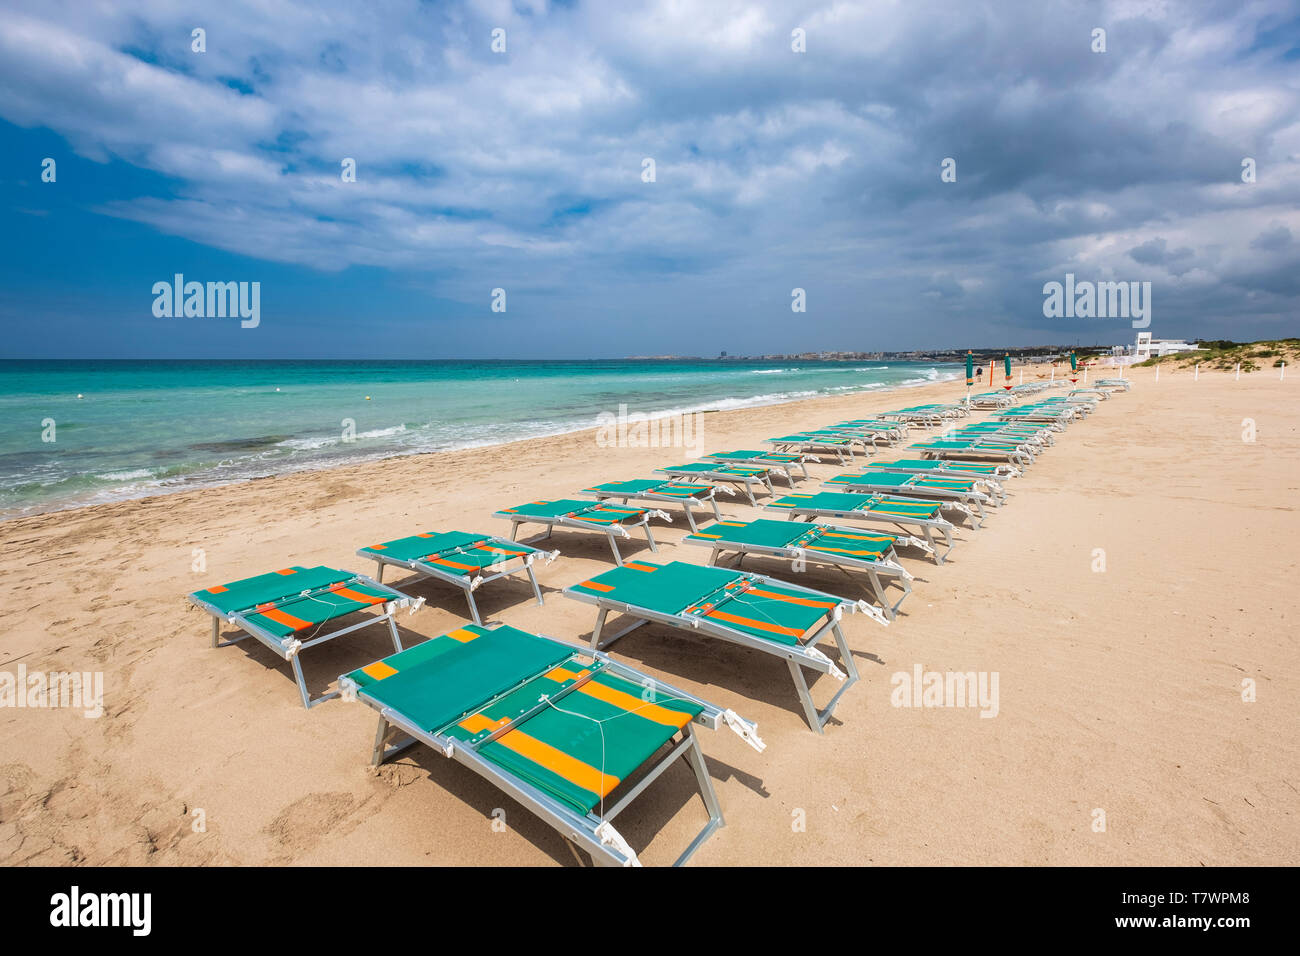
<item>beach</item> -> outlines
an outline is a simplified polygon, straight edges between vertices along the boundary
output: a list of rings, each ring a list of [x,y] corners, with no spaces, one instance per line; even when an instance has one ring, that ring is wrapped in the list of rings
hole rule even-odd
[[[1133,385],[1069,428],[1024,476],[1008,481],[1010,500],[977,531],[964,526],[945,565],[903,554],[916,586],[889,628],[856,614],[845,629],[863,679],[844,696],[822,737],[806,727],[783,662],[740,648],[645,627],[614,645],[612,655],[756,721],[768,749],[759,755],[726,730],[700,735],[727,823],[694,856],[695,865],[940,864],[1027,865],[1293,865],[1300,861],[1300,680],[1295,667],[1299,629],[1293,592],[1300,552],[1300,401],[1274,368],[1246,376],[1132,369]],[[288,665],[252,641],[212,650],[209,619],[185,600],[190,591],[299,563],[374,572],[356,548],[430,529],[509,533],[494,511],[539,498],[568,497],[597,482],[650,477],[654,468],[688,460],[682,449],[600,447],[593,429],[483,448],[421,454],[8,520],[1,524],[3,670],[104,672],[104,715],[91,719],[72,709],[1,708],[0,856],[9,864],[164,864],[571,865],[579,859],[559,835],[483,780],[425,747],[372,771],[367,765],[376,719],[370,708],[338,699],[304,710]],[[539,569],[545,607],[518,578],[476,592],[485,618],[579,643],[590,633],[596,612],[559,592],[611,566],[603,536],[556,531],[561,558]],[[763,447],[763,438],[923,402],[957,400],[960,382],[714,412],[703,417],[703,451]],[[670,863],[705,821],[685,766],[673,767],[619,819],[619,829],[646,863]],[[1000,697],[995,717],[973,708],[893,706],[894,674],[922,671],[996,673]],[[385,581],[428,600],[417,614],[397,618],[406,646],[464,623],[464,596],[452,587],[390,573]],[[308,651],[301,660],[313,695],[343,674],[392,651],[379,627]],[[655,523],[658,558],[640,544],[624,547],[626,556],[703,563],[706,550],[677,544],[687,527],[677,511],[672,524]],[[722,499],[725,516],[772,517],[739,497]],[[843,590],[843,576],[811,569],[799,583]],[[840,471],[822,464],[801,491]],[[833,692],[826,678],[813,687],[819,702]]]

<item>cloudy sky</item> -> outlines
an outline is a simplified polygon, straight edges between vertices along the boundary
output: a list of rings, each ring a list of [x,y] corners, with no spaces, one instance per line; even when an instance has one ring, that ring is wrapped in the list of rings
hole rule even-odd
[[[1043,318],[1043,283],[1065,279],[1151,281],[1155,335],[1244,339],[1300,335],[1300,16],[1294,2],[1060,2],[699,2],[591,3],[536,0],[361,4],[343,0],[205,3],[7,0],[0,12],[0,174],[5,222],[0,294],[4,357],[618,357],[631,354],[900,349],[1133,340],[1125,320]],[[178,272],[188,280],[261,282],[261,326],[242,330],[237,320],[154,317],[152,286]],[[791,312],[792,289],[805,289],[807,312]],[[505,289],[506,312],[491,311],[494,288]],[[55,182],[42,182],[44,159],[55,160]],[[345,158],[356,160],[356,182],[341,176]],[[956,181],[940,178],[946,158],[955,161]],[[1255,182],[1243,182],[1244,159],[1254,159]],[[194,51],[194,29],[205,30],[205,52]]]

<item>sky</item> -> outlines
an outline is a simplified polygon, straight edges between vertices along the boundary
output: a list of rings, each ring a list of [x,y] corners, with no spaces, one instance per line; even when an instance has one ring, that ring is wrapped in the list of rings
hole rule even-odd
[[[1133,342],[1130,320],[1044,316],[1046,282],[1149,282],[1154,335],[1244,340],[1300,335],[1300,7],[1280,0],[1215,2],[1000,0],[996,2],[507,2],[119,2],[7,0],[0,12],[1,358],[615,358],[630,355],[921,349]],[[180,273],[186,281],[259,283],[257,327],[226,317],[156,316],[154,286]]]

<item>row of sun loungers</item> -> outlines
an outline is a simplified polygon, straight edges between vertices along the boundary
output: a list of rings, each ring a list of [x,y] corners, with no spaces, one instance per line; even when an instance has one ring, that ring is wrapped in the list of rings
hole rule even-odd
[[[1063,397],[1015,407],[989,402],[995,413],[988,422],[959,424],[966,406],[924,405],[768,440],[774,451],[724,450],[691,463],[654,470],[665,477],[605,482],[582,490],[589,498],[539,500],[503,509],[494,516],[511,522],[510,538],[456,531],[431,531],[359,548],[357,555],[377,563],[376,578],[327,567],[294,567],[196,591],[189,599],[213,616],[212,646],[224,646],[251,636],[291,664],[305,708],[339,695],[365,703],[379,714],[371,761],[376,765],[419,742],[491,781],[601,863],[633,866],[639,860],[611,822],[680,758],[690,767],[708,820],[676,860],[683,864],[724,821],[695,729],[727,726],[760,751],[764,746],[752,722],[613,659],[603,650],[636,628],[652,623],[686,635],[742,646],[786,661],[807,724],[820,733],[858,674],[843,628],[845,616],[861,613],[884,626],[895,620],[914,582],[898,554],[915,550],[941,564],[954,547],[955,520],[977,529],[1007,498],[1005,484],[1052,444],[1057,430],[1089,411],[1097,399]],[[527,579],[539,606],[544,602],[535,567],[556,560],[560,551],[517,540],[521,526],[541,524],[545,540],[558,528],[606,535],[616,567],[564,588],[564,596],[596,607],[596,620],[586,647],[502,625],[485,626],[474,595],[482,585],[513,576]],[[403,650],[395,619],[399,610],[417,611],[425,602],[382,582],[390,566],[463,590],[472,622]],[[395,653],[340,677],[337,691],[311,699],[299,661],[301,650],[375,624],[387,626]],[[659,551],[649,521],[672,518],[657,505],[679,504],[690,528],[682,543],[709,549],[706,565],[624,558],[618,546],[640,528],[652,553]],[[905,442],[913,424],[949,426],[944,437],[909,445],[921,456],[864,465],[857,473],[832,476],[820,492],[794,492],[820,454],[846,465],[854,454]],[[790,562],[793,573],[814,565],[844,570],[872,600],[832,594],[741,568],[746,557]],[[752,506],[762,494],[785,520],[724,518],[718,494],[732,496],[742,487]],[[818,707],[808,675],[828,675],[841,685]],[[243,633],[222,642],[223,623]],[[789,490],[778,497],[773,476]],[[703,526],[693,508],[714,520]]]

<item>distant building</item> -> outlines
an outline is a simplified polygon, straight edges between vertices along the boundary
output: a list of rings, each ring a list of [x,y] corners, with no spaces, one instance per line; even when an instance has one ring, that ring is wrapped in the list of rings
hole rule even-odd
[[[1199,346],[1182,340],[1166,339],[1153,339],[1151,332],[1139,332],[1133,350],[1133,361],[1140,362],[1152,358],[1183,352],[1196,351],[1200,350]]]

